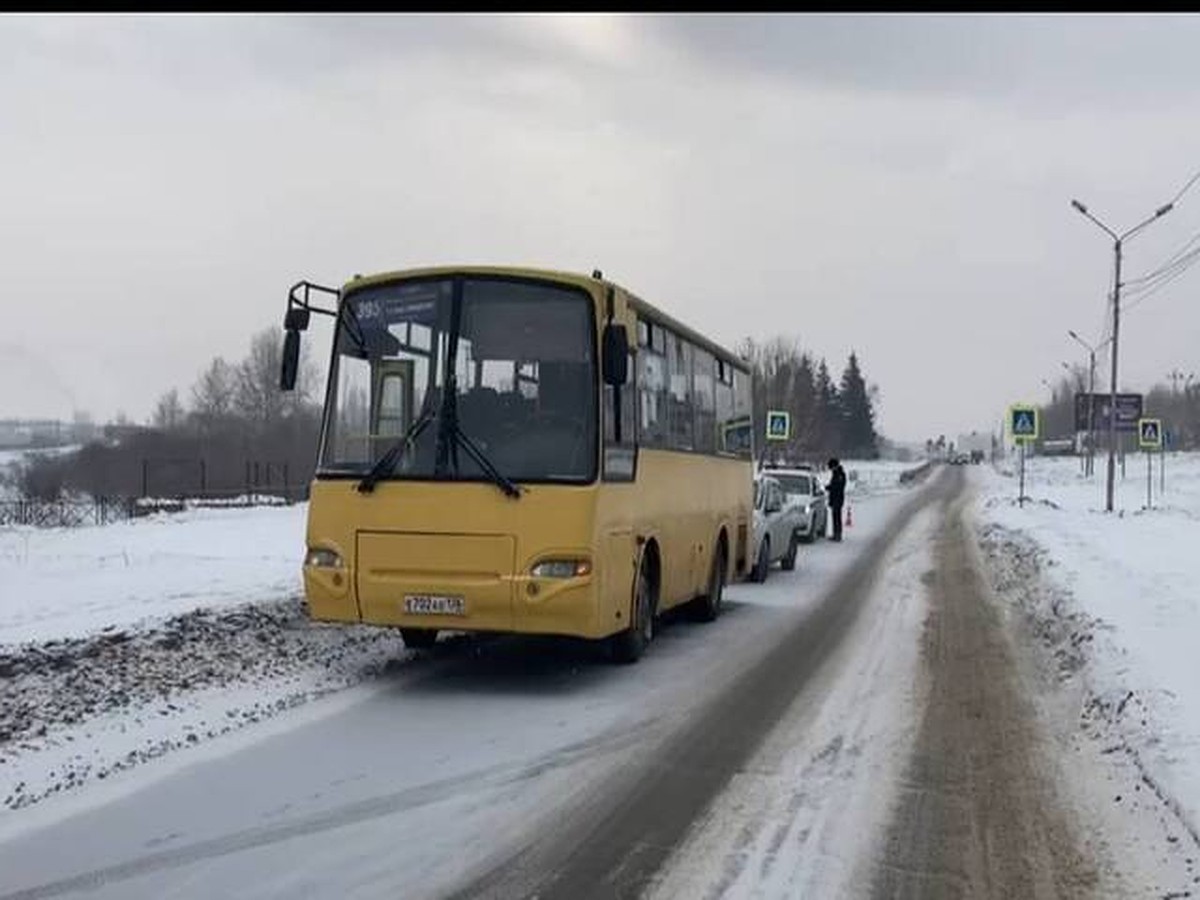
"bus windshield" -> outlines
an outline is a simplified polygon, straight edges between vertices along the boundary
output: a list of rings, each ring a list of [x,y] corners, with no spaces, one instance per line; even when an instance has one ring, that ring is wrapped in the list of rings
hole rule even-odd
[[[465,276],[390,282],[350,291],[345,298],[346,313],[339,318],[330,378],[318,476],[352,476],[366,474],[423,413],[434,418],[430,427],[422,428],[385,478],[483,480],[488,476],[471,456],[450,446],[443,455],[451,464],[438,466],[438,442],[446,437],[438,422],[452,409],[459,429],[500,473],[514,481],[592,481],[596,470],[596,363],[592,299],[584,290],[543,281],[505,277]],[[453,404],[447,404],[447,385],[454,385]]]

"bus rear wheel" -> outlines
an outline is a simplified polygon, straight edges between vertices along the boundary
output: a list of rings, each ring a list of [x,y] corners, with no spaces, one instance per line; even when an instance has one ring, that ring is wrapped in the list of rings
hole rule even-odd
[[[433,629],[401,628],[401,635],[406,647],[412,649],[427,649],[435,645],[439,630]]]
[[[770,564],[770,543],[769,538],[765,537],[760,547],[757,559],[754,567],[751,572],[751,581],[758,583],[763,583],[767,580]]]
[[[726,579],[726,550],[723,543],[719,543],[714,553],[706,595],[698,598],[695,602],[694,610],[699,621],[710,622],[714,620],[720,615],[722,610],[723,590]]]
[[[634,599],[631,612],[629,627],[610,639],[611,654],[614,661],[621,664],[635,663],[642,655],[653,638],[654,622],[654,605],[650,583],[644,568],[639,566]]]

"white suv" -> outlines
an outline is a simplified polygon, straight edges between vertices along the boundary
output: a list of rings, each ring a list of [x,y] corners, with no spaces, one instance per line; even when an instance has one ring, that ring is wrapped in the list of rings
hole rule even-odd
[[[828,533],[828,499],[819,474],[809,467],[797,466],[785,468],[767,468],[764,472],[779,482],[786,496],[786,503],[798,507],[800,523],[797,534],[805,542],[813,542],[817,536],[825,537]]]

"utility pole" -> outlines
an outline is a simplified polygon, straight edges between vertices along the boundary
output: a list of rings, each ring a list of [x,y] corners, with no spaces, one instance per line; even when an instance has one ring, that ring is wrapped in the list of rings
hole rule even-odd
[[[1120,235],[1116,233],[1090,213],[1085,205],[1076,199],[1071,199],[1072,206],[1113,238],[1114,249],[1113,316],[1110,391],[1109,442],[1106,487],[1106,511],[1112,512],[1114,507],[1115,460],[1116,440],[1116,400],[1118,377],[1118,350],[1120,315],[1121,266],[1123,244],[1137,232],[1173,209],[1173,203],[1166,204],[1158,208],[1152,216]]]
[[[1087,422],[1089,437],[1089,445],[1087,457],[1086,475],[1090,477],[1094,472],[1095,438],[1096,438],[1094,417],[1095,405],[1095,388],[1096,352],[1103,347],[1107,340],[1098,347],[1094,347],[1084,340],[1074,330],[1069,330],[1068,335],[1082,345],[1089,353],[1088,416]]]
[[[1122,240],[1117,237],[1114,246],[1113,328],[1112,332],[1109,419],[1109,450],[1106,480],[1106,510],[1112,513],[1114,505],[1115,462],[1114,457],[1116,442],[1116,421],[1117,417],[1116,402],[1118,366],[1118,350],[1120,315],[1120,281],[1122,252]]]

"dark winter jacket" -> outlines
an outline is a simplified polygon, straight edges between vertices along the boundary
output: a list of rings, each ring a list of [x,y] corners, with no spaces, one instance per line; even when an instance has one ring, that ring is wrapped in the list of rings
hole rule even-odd
[[[839,464],[832,469],[832,476],[827,486],[829,505],[839,507],[844,505],[844,501],[846,477],[842,466]]]

